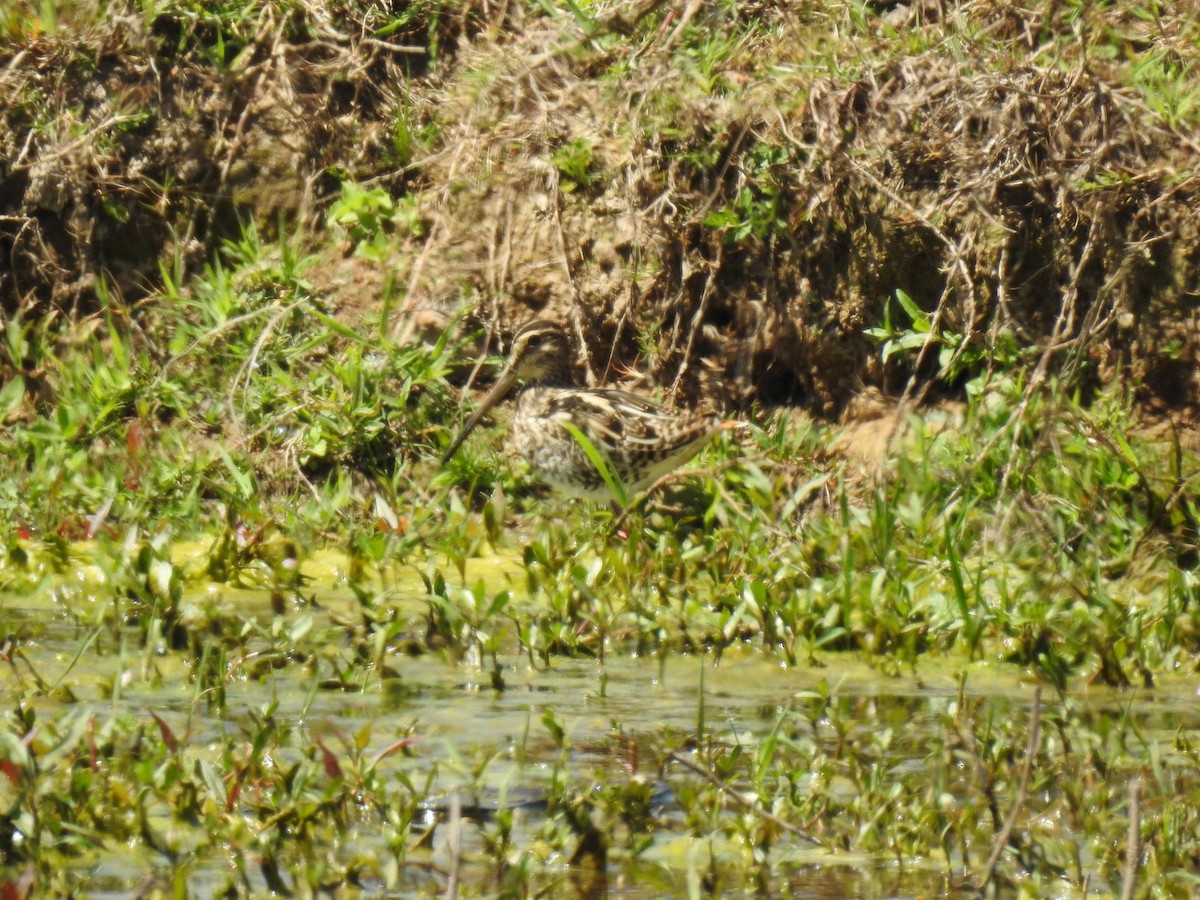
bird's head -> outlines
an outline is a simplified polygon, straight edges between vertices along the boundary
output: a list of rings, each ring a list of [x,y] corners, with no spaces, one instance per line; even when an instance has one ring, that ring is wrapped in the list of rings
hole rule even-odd
[[[570,360],[570,343],[565,329],[557,323],[543,319],[536,319],[521,327],[513,337],[508,361],[494,385],[465,423],[443,458],[443,462],[448,461],[487,412],[517,384],[548,380],[565,382],[569,380],[567,371]]]

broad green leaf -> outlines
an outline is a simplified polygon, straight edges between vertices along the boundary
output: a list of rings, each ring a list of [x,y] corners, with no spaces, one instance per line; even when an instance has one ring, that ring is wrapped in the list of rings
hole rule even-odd
[[[0,420],[4,419],[24,400],[25,390],[25,383],[22,376],[17,375],[6,384],[0,391]]]

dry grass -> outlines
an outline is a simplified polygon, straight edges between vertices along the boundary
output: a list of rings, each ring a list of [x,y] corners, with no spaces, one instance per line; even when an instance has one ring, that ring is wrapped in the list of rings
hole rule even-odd
[[[1193,20],[1124,21],[1119,10],[1101,23],[1014,14],[1008,4],[976,3],[942,19],[934,6],[899,7],[850,34],[837,34],[847,24],[804,4],[728,12],[704,8],[686,24],[668,17],[626,40],[587,39],[574,20],[536,18],[508,40],[469,47],[443,83],[444,152],[426,164],[434,225],[423,255],[430,261],[411,282],[410,305],[452,303],[473,294],[479,319],[495,330],[538,312],[567,319],[602,354],[580,361],[598,379],[637,359],[662,384],[726,401],[804,402],[821,414],[836,414],[864,383],[911,390],[906,373],[935,374],[934,353],[887,368],[863,329],[878,322],[897,288],[909,293],[929,312],[933,331],[957,337],[958,353],[981,357],[1004,332],[1015,336],[1044,375],[1053,370],[1095,385],[1124,365],[1144,386],[1145,400],[1174,407],[1196,400],[1190,297],[1198,280],[1195,155],[1186,103],[1179,118],[1131,81],[1134,65],[1097,60],[1124,45],[1133,59],[1175,53],[1176,88],[1183,90],[1195,56]],[[559,155],[582,143],[589,151],[591,179],[571,181]],[[1098,45],[1100,29],[1119,26],[1118,46]]]
[[[8,41],[0,47],[0,88],[10,100],[0,116],[0,249],[7,263],[0,280],[3,311],[91,310],[100,278],[131,301],[156,288],[160,262],[193,269],[206,262],[221,239],[236,233],[239,221],[314,221],[338,189],[338,171],[361,177],[386,171],[392,183],[401,183],[389,128],[400,105],[407,73],[424,67],[429,46],[408,44],[412,35],[397,31],[388,42],[370,37],[383,24],[376,11],[355,12],[329,4],[262,3],[213,7],[164,4],[151,11],[135,0],[65,5],[59,21],[47,26],[38,4],[18,3],[2,19]]]
[[[96,273],[105,272],[124,293],[153,286],[159,260],[172,252],[195,265],[236,216],[319,218],[342,175],[415,196],[430,227],[397,269],[407,299],[392,333],[407,335],[413,315],[448,314],[466,302],[491,331],[503,330],[536,313],[569,321],[585,348],[579,361],[591,378],[610,381],[634,366],[684,398],[736,404],[801,402],[820,415],[838,415],[864,384],[911,395],[938,373],[937,346],[886,365],[865,329],[879,324],[897,289],[911,295],[929,315],[932,332],[957,347],[953,370],[977,373],[1002,335],[1013,335],[1042,378],[1056,372],[1090,385],[1132,373],[1148,405],[1177,410],[1200,399],[1193,302],[1200,273],[1195,123],[1200,116],[1195,15],[1156,13],[1152,6],[917,2],[868,10],[838,3],[662,4],[651,1],[548,11],[532,4],[429,6],[420,22],[376,38],[382,21],[332,5],[266,6],[235,35],[242,49],[215,66],[200,53],[214,44],[210,25],[169,11],[151,22],[126,9],[74,35],[26,35],[0,57],[5,88],[18,98],[0,124],[0,250],[11,263],[0,285],[5,306],[87,306]],[[188,51],[167,67],[161,51],[177,44]]]

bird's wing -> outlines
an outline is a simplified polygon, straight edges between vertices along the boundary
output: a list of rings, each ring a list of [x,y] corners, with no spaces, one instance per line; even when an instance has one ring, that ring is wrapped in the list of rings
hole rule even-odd
[[[627,392],[610,390],[569,390],[556,393],[550,400],[548,415],[553,418],[571,421],[594,443],[601,445],[609,452],[626,455],[644,450],[657,450],[682,438],[686,441],[708,431],[714,425],[709,420],[695,418],[667,408],[647,399]]]

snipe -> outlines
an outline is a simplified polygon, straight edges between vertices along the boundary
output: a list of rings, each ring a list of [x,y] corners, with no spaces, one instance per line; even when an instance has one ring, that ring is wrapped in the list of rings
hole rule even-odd
[[[519,383],[524,384],[517,401],[509,442],[512,452],[527,461],[537,477],[567,495],[592,499],[613,498],[600,473],[564,423],[572,425],[608,458],[613,472],[633,495],[654,483],[658,478],[692,458],[714,433],[736,425],[714,417],[698,417],[674,411],[633,394],[617,390],[574,387],[569,371],[570,343],[565,330],[555,322],[535,319],[521,328],[514,336],[509,360],[495,384],[463,426],[442,460],[448,461],[486,413]]]

